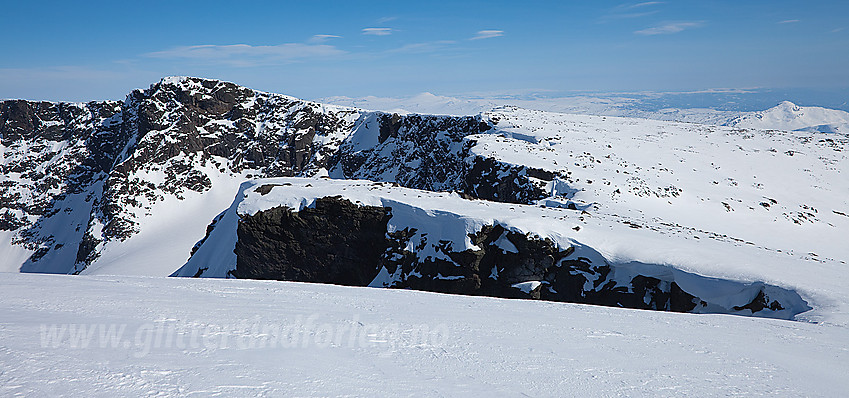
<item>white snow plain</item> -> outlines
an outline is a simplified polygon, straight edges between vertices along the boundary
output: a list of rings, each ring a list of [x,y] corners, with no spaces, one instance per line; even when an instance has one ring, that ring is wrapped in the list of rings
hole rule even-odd
[[[849,391],[849,330],[844,326],[722,315],[668,313],[538,301],[471,297],[422,292],[269,281],[141,277],[76,276],[0,273],[0,334],[0,395],[5,396],[411,396],[785,396],[838,397]]]

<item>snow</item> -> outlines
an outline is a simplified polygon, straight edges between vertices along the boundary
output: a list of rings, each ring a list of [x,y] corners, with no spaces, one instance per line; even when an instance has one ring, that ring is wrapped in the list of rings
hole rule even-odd
[[[461,219],[465,222],[454,227],[461,233],[472,232],[481,225],[497,222],[553,239],[564,247],[580,242],[611,262],[663,265],[704,276],[748,283],[765,282],[800,292],[817,309],[804,315],[812,320],[848,321],[831,315],[845,313],[849,299],[842,270],[849,255],[840,231],[849,227],[849,218],[838,213],[847,208],[846,155],[832,143],[830,134],[769,132],[622,118],[555,114],[504,107],[485,116],[499,121],[494,131],[470,137],[473,153],[509,163],[569,174],[548,184],[552,194],[566,196],[539,201],[545,208],[464,201],[439,194],[415,192],[364,182],[306,182],[287,179],[265,196],[249,192],[238,210],[247,214],[280,205],[298,209],[309,205],[317,197],[342,195],[363,204],[392,206],[398,219],[389,226],[424,222],[416,217],[430,217],[435,210],[457,215],[446,219],[446,225]],[[460,234],[444,238],[460,249],[469,245]],[[570,201],[579,212],[568,211]],[[232,249],[236,238],[225,245]]]
[[[849,207],[845,193],[849,188],[847,158],[840,146],[831,147],[832,135],[819,133],[787,133],[735,130],[727,128],[620,118],[554,114],[510,108],[490,113],[488,117],[501,119],[494,133],[472,136],[474,153],[509,163],[570,174],[568,185],[571,200],[595,205],[592,213],[614,214],[644,224],[670,223],[729,236],[776,250],[816,254],[820,257],[842,260],[849,258],[849,248],[841,242],[838,230],[849,227],[848,219],[831,211]],[[531,136],[538,142],[505,138],[515,131]],[[728,211],[722,203],[728,203],[732,211]]]
[[[486,225],[500,223],[516,231],[550,238],[562,247],[582,247],[594,258],[619,265],[642,264],[659,272],[675,269],[674,278],[686,278],[676,271],[733,282],[738,298],[757,290],[755,283],[765,283],[799,293],[815,310],[802,314],[804,320],[849,324],[849,296],[843,271],[849,250],[842,238],[849,227],[849,207],[845,135],[755,130],[625,118],[572,115],[503,107],[480,116],[495,123],[495,128],[467,139],[472,155],[558,173],[558,177],[544,188],[554,196],[529,206],[467,201],[453,195],[399,189],[388,184],[318,180],[270,180],[265,182],[292,184],[292,189],[277,186],[266,196],[252,190],[263,181],[251,181],[234,201],[233,195],[250,170],[238,175],[222,172],[209,164],[197,168],[212,180],[212,189],[203,193],[184,191],[185,201],[169,194],[152,204],[140,197],[143,207],[127,211],[138,223],[138,233],[126,240],[105,242],[100,258],[83,272],[92,274],[169,275],[192,276],[207,266],[204,276],[224,277],[236,264],[232,253],[237,215],[283,205],[298,209],[311,205],[315,198],[340,195],[365,205],[393,207],[392,228],[413,224],[428,224],[428,235],[451,242],[455,250],[473,249],[467,235]],[[375,143],[378,133],[375,115],[344,110],[353,130],[333,132],[335,142],[366,149]],[[227,207],[215,231],[183,268],[174,271],[187,260],[192,247],[203,238],[208,224]],[[163,182],[162,168],[152,167],[133,176],[156,185]],[[444,254],[430,246],[417,254],[424,258],[443,258]],[[84,206],[73,206],[84,210],[56,219],[75,221],[89,210]],[[260,121],[269,131],[279,128],[272,119]],[[287,104],[280,107],[322,107],[317,104]],[[395,176],[388,172],[371,177],[392,180]],[[272,96],[268,101],[285,101],[283,96]],[[510,250],[508,242],[499,242],[501,249]],[[388,157],[394,149],[391,145],[384,146]],[[25,148],[9,152],[21,157]],[[424,228],[413,240],[423,240]],[[61,250],[74,250],[73,241]],[[97,222],[90,231],[99,232]],[[145,138],[158,139],[155,133]]]
[[[12,242],[15,236],[14,231],[0,231],[0,258],[4,258],[4,261],[0,262],[0,273],[5,272],[19,272],[21,263],[22,265],[34,252],[33,250],[29,250],[19,245],[13,245]]]
[[[667,313],[548,302],[460,296],[411,291],[266,281],[169,278],[0,274],[0,331],[0,395],[9,396],[73,395],[78,396],[411,396],[807,396],[842,396],[849,388],[849,331],[843,326],[729,316]]]
[[[793,130],[805,131],[838,132],[847,132],[846,127],[849,123],[849,112],[819,107],[801,107],[789,101],[784,101],[774,107],[766,110],[745,115],[730,121],[727,125],[742,128]]]
[[[429,242],[447,241],[456,250],[477,249],[467,235],[478,232],[483,225],[503,223],[522,233],[542,234],[550,237],[564,248],[570,247],[571,243],[556,229],[543,226],[548,221],[538,217],[544,213],[543,209],[527,206],[526,210],[512,205],[464,200],[456,194],[430,192],[397,187],[388,183],[376,183],[369,181],[290,178],[271,178],[256,180],[244,183],[232,205],[205,242],[192,258],[174,276],[192,276],[200,268],[210,268],[203,275],[223,277],[235,267],[235,257],[232,253],[236,242],[236,225],[240,215],[253,215],[260,211],[278,207],[285,207],[297,211],[314,205],[316,199],[341,195],[351,202],[365,206],[382,206],[392,208],[392,216],[387,227],[390,233],[409,226],[416,226],[418,230],[411,240],[412,245],[426,237]],[[421,259],[436,258],[453,261],[438,249],[435,244],[431,244],[417,254]],[[259,193],[256,188],[271,184],[271,189],[265,194]],[[516,250],[515,246],[509,248],[509,241],[501,246],[507,250]],[[439,223],[431,222],[435,217],[439,217]]]
[[[543,283],[540,281],[526,281],[528,282],[523,282],[512,285],[512,287],[520,290],[524,292],[525,293],[529,293],[541,285]]]
[[[574,238],[600,252],[606,259],[624,264],[632,261],[665,265],[704,276],[750,282],[761,281],[796,290],[807,300],[833,309],[809,312],[808,316],[820,320],[818,311],[846,314],[848,295],[844,273],[849,250],[843,239],[849,220],[840,209],[849,208],[848,162],[844,149],[845,137],[821,133],[758,131],[623,118],[555,114],[504,107],[486,115],[497,122],[495,131],[469,137],[477,143],[471,150],[480,156],[493,157],[507,163],[544,169],[568,175],[565,181],[554,183],[565,186],[566,198],[542,200],[541,206],[571,201],[587,211]],[[514,131],[534,139],[510,139]]]
[[[516,247],[507,237],[508,234],[506,230],[498,239],[494,242],[496,246],[503,250],[505,252],[518,253],[518,249]]]
[[[98,260],[85,269],[81,274],[92,274],[167,276],[173,273],[177,267],[188,259],[191,249],[198,240],[203,239],[207,224],[227,206],[239,184],[251,171],[247,170],[239,175],[221,173],[211,165],[200,168],[212,181],[212,187],[207,191],[202,193],[191,191],[184,193],[185,199],[181,200],[169,195],[148,210],[138,210],[139,232],[124,241],[113,241],[105,245]],[[161,181],[162,177],[157,178],[148,176],[148,181]],[[183,203],[193,203],[189,207]],[[218,158],[219,163],[226,160]]]

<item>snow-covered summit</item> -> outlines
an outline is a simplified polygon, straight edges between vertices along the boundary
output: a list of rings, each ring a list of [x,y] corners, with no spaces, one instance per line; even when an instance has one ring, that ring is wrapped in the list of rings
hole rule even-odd
[[[789,101],[784,101],[774,107],[763,111],[751,113],[734,119],[726,123],[730,126],[744,128],[782,130],[817,131],[836,133],[849,132],[849,112],[819,107],[807,107],[799,106]]]

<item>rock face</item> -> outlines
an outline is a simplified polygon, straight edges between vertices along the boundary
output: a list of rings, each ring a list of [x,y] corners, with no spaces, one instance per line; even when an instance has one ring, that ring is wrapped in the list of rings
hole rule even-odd
[[[384,251],[387,222],[390,217],[389,210],[378,207],[360,207],[343,199],[330,197],[317,200],[314,207],[295,212],[285,208],[276,208],[242,218],[237,230],[238,238],[235,248],[237,264],[233,275],[239,278],[303,281],[346,285],[365,286],[373,280],[376,272],[374,268]]]
[[[314,208],[294,209],[278,207],[240,218],[237,231],[238,239],[234,250],[237,257],[236,268],[230,275],[240,278],[326,283],[359,286],[368,286],[383,269],[397,278],[382,287],[400,288],[457,294],[536,299],[666,311],[687,312],[708,304],[681,289],[676,283],[640,275],[624,281],[613,279],[610,264],[595,264],[588,258],[571,256],[574,248],[561,249],[551,240],[511,231],[500,225],[487,225],[469,237],[478,250],[455,251],[449,241],[437,241],[437,247],[447,258],[418,259],[417,251],[424,249],[421,241],[411,244],[417,230],[414,226],[388,233],[386,224],[392,216],[392,208],[372,206],[358,206],[339,196],[316,199]],[[740,306],[736,310],[750,309],[754,313],[763,309],[765,296],[761,290],[753,303]],[[526,289],[514,285],[536,281]],[[772,301],[772,309],[780,309],[780,303]]]
[[[132,92],[124,105],[133,135],[133,143],[127,148],[125,158],[112,169],[104,190],[104,199],[99,216],[103,218],[103,239],[125,239],[138,231],[136,214],[128,209],[139,209],[144,213],[167,195],[182,199],[187,192],[203,193],[212,187],[212,180],[222,175],[233,177],[249,172],[257,176],[285,176],[311,174],[324,167],[331,154],[358,115],[356,111],[338,109],[334,112],[324,112],[319,105],[283,96],[260,93],[231,83],[208,80],[187,78],[183,79],[165,79],[148,90]],[[148,175],[161,175],[157,181]]]
[[[16,100],[0,102],[0,144],[4,150],[0,165],[0,230],[16,231],[11,243],[33,252],[26,264],[34,264],[48,255],[47,261],[52,261],[57,257],[64,258],[68,273],[73,271],[73,263],[77,255],[80,240],[88,225],[87,217],[102,191],[102,185],[120,152],[130,139],[119,102],[61,103],[33,102]],[[45,270],[39,267],[31,267],[35,271]],[[48,256],[54,251],[58,256]]]

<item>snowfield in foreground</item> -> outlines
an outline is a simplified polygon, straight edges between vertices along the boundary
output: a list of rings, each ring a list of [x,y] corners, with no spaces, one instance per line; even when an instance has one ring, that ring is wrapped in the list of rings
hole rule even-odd
[[[537,301],[446,295],[423,292],[267,281],[54,275],[0,273],[0,315],[0,396],[64,395],[85,396],[330,396],[401,396],[615,396],[839,396],[849,389],[849,332],[842,326],[723,315],[699,315],[622,309]]]

